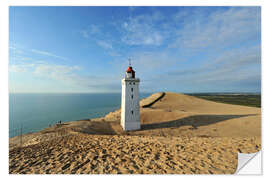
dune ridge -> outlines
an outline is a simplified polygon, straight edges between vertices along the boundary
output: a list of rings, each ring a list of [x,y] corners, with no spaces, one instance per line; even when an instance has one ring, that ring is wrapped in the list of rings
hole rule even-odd
[[[219,103],[213,102],[182,94],[167,92],[163,93],[156,93],[145,99],[140,102],[141,130],[124,132],[120,125],[120,120],[121,110],[109,113],[105,117],[88,120],[83,120],[65,123],[61,125],[56,125],[36,133],[23,135],[23,147],[19,147],[19,137],[10,138],[9,165],[9,173],[36,173],[40,174],[47,173],[122,173],[139,173],[143,174],[152,173],[165,174],[163,173],[184,174],[211,174],[215,173],[222,174],[230,174],[235,172],[237,165],[237,152],[252,153],[259,151],[261,147],[261,109],[259,108]]]

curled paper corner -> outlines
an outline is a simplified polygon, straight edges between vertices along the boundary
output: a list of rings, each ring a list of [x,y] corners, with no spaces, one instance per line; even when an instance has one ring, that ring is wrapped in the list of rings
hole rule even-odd
[[[257,151],[259,152],[247,154],[243,153],[238,153],[238,162],[237,169],[235,173],[235,174],[244,175],[260,175],[262,174],[261,157],[261,151]]]

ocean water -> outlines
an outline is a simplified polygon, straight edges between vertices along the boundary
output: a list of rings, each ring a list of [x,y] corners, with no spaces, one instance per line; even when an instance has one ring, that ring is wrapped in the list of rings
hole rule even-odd
[[[104,94],[100,93],[92,94],[94,93],[74,94],[42,94],[14,93],[10,93],[9,96],[9,137],[13,137],[18,135],[22,132],[23,133],[35,132],[47,127],[60,121],[65,122],[84,119],[88,119],[102,117],[108,113],[116,110],[121,107],[121,93],[112,93]],[[151,94],[149,93],[140,93],[140,99],[147,97]]]

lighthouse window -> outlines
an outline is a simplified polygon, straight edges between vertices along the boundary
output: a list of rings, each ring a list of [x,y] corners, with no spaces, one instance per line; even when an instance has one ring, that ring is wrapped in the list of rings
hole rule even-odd
[[[130,85],[132,84],[130,83],[129,83]]]
[[[133,115],[133,110],[131,112]]]
[[[133,83],[134,85],[136,84],[134,83]]]
[[[131,95],[132,100],[133,99],[133,95]]]
[[[132,93],[133,92],[133,88],[131,88]]]

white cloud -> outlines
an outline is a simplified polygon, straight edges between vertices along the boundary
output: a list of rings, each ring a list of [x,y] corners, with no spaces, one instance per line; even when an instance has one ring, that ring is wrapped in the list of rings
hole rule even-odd
[[[255,83],[255,79],[258,85],[260,82],[261,69],[260,68],[261,63],[260,48],[259,46],[253,46],[255,47],[237,49],[224,52],[215,59],[208,59],[207,63],[201,66],[195,68],[178,70],[178,71],[169,72],[165,77],[166,80],[171,80],[175,82],[182,82],[186,84],[190,83],[193,85],[197,84],[198,85],[203,84],[208,86],[215,85],[231,85],[237,82],[239,86],[243,83]]]
[[[30,69],[34,67],[36,65],[32,64],[17,64],[19,65],[12,64],[14,65],[9,65],[9,72],[13,72],[18,73],[28,72],[29,70]]]
[[[102,29],[101,31],[100,26],[92,24],[92,25],[88,26],[90,27],[84,30],[81,30],[80,32],[84,38],[90,38],[91,35],[91,39],[94,39],[96,41],[97,45],[105,49],[111,50],[113,49],[112,40],[110,37],[110,35],[107,33],[102,32]],[[107,36],[109,35],[109,37]],[[104,40],[105,39],[107,40]],[[111,40],[108,40],[109,39]]]
[[[28,69],[22,66],[16,65],[10,65],[9,67],[9,71],[12,72],[26,72],[27,70]]]
[[[54,54],[49,52],[39,50],[33,49],[31,51],[38,54],[52,57],[58,58],[63,60],[67,60],[67,58],[60,56]]]
[[[124,34],[123,35],[121,39],[124,43],[131,45],[153,45],[158,46],[162,44],[163,42],[163,37],[164,33],[159,28],[155,27],[155,23],[163,19],[163,15],[158,12],[156,12],[150,15],[141,15],[129,18],[128,21],[122,23],[122,29]]]
[[[58,83],[62,85],[56,88],[60,88],[66,86],[70,87],[74,87],[78,89],[83,89],[86,91],[102,92],[120,90],[119,82],[119,78],[115,76],[103,76],[81,75],[80,73],[81,67],[77,66],[72,66],[52,64],[42,62],[38,63],[31,63],[33,64],[28,63],[17,65],[10,65],[8,70],[12,73],[24,73],[31,74],[30,78],[37,78],[35,77],[44,78],[44,84],[41,80],[39,85],[38,83],[37,86],[41,86],[45,88],[48,88],[52,86],[52,84]],[[49,81],[53,79],[55,81]],[[14,82],[10,82],[13,84],[14,86]],[[48,91],[52,91],[49,88]],[[66,89],[61,89],[64,91]]]
[[[137,54],[134,54],[132,64],[138,69],[143,72],[143,71],[152,73],[156,74],[158,70],[159,71],[163,69],[165,68],[163,67],[169,68],[170,66],[174,66],[176,62],[180,62],[182,60],[179,58],[173,57],[173,56],[169,54],[165,51],[161,51],[163,52],[141,52]]]
[[[40,65],[36,67],[35,71],[34,71],[36,75],[47,77],[61,82],[70,85],[83,88],[88,88],[95,91],[101,91],[108,90],[108,91],[112,90],[112,92],[115,88],[119,88],[119,87],[114,78],[115,77],[90,76],[92,75],[79,75],[78,70],[80,70],[80,67],[76,66],[72,66],[52,65]]]
[[[181,28],[177,31],[176,40],[170,47],[179,48],[183,47],[188,48],[209,48],[223,47],[229,45],[246,41],[252,38],[258,38],[260,34],[260,11],[259,7],[247,7],[243,8],[232,8],[225,10],[218,10],[211,13],[203,13],[199,14],[197,13],[190,17],[188,21],[184,21],[183,28]],[[185,14],[185,12],[181,12],[180,14]]]
[[[92,35],[96,35],[101,33],[100,27],[98,25],[92,24],[88,27],[89,28],[79,31],[81,35],[85,38],[88,38]]]
[[[115,51],[109,51],[108,54],[113,57],[120,57],[121,55],[121,54]]]
[[[57,78],[57,75],[61,75],[70,73],[77,70],[80,70],[80,67],[76,66],[72,66],[58,65],[52,64],[54,65],[46,64],[38,64],[35,69],[34,72],[35,74],[39,74],[43,75],[50,76]]]
[[[11,55],[24,54],[24,51],[23,50],[18,48],[14,46],[11,46],[9,47]]]
[[[78,71],[80,67],[35,62],[35,66],[15,65],[10,66],[10,71],[15,72],[27,72],[31,71],[36,76],[50,78],[60,82],[64,82],[68,85],[71,84],[77,87],[82,87],[94,89],[98,91],[102,89],[113,89],[121,88],[119,81],[123,75],[128,63],[124,56],[131,57],[133,65],[138,76],[143,79],[142,86],[154,89],[160,87],[165,87],[169,88],[176,84],[182,83],[180,87],[191,87],[196,85],[200,91],[200,86],[209,86],[217,84],[230,84],[234,83],[244,84],[242,83],[251,84],[255,82],[260,83],[260,47],[250,47],[255,44],[259,44],[260,36],[260,13],[258,8],[250,7],[241,8],[219,8],[215,11],[202,9],[193,13],[184,9],[174,14],[165,14],[169,17],[164,20],[164,15],[157,11],[151,14],[143,14],[128,18],[122,22],[117,21],[114,26],[119,36],[115,36],[114,31],[105,31],[104,26],[90,25],[88,29],[81,31],[82,37],[89,38],[99,46],[104,48],[109,55],[117,57],[110,61],[112,73],[115,77],[101,76],[83,75]],[[48,52],[33,49],[32,52],[57,58],[65,58]],[[137,48],[131,48],[127,45],[133,45],[144,46]],[[162,48],[165,44],[172,48]],[[189,55],[185,51],[193,51]],[[204,50],[214,52],[212,53],[204,52]],[[193,67],[191,70],[186,67]]]
[[[16,60],[23,61],[27,61],[34,60],[30,57],[23,56],[21,55],[13,54],[11,55],[13,59],[11,60],[15,60],[16,62]]]
[[[97,43],[98,45],[106,49],[113,49],[112,44],[108,42],[100,40],[98,40]]]

